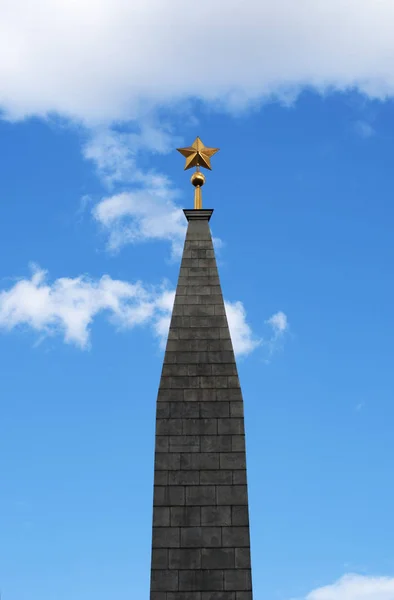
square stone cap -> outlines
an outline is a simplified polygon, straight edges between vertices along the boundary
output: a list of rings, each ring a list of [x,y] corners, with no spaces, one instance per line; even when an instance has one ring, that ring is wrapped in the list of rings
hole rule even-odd
[[[214,210],[215,209],[184,209],[184,213],[188,221],[197,220],[205,220],[209,221],[211,217]]]

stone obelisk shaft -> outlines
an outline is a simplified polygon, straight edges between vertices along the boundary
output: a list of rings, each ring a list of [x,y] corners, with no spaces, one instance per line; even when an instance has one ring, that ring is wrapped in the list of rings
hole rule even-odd
[[[209,226],[212,210],[186,210],[185,214],[189,222],[159,389],[157,406],[155,457],[152,560],[150,600],[252,600],[251,568],[243,402]]]

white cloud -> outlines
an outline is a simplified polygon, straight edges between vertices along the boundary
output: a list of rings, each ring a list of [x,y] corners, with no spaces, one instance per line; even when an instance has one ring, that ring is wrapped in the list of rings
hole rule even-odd
[[[95,316],[104,311],[113,323],[119,328],[131,328],[137,325],[151,325],[155,333],[161,321],[168,313],[168,291],[165,287],[153,288],[138,282],[134,284],[113,279],[106,275],[96,281],[83,276],[75,278],[60,278],[48,284],[46,272],[36,267],[30,279],[21,279],[11,289],[0,292],[0,329],[9,330],[25,326],[45,335],[62,334],[65,342],[85,348],[89,345],[90,328]]]
[[[266,322],[268,324],[272,327],[274,336],[277,337],[281,336],[287,331],[289,326],[287,317],[281,310],[270,317]]]
[[[94,207],[93,212],[94,217],[108,235],[108,249],[115,251],[127,244],[151,240],[171,241],[172,247],[172,256],[179,256],[182,250],[186,229],[186,221],[182,210],[173,201],[174,193],[166,184],[156,186],[152,186],[118,194],[105,198]]]
[[[83,0],[68,2],[61,0],[3,0],[0,7],[0,104],[7,118],[18,119],[31,115],[44,116],[55,113],[92,124],[142,118],[156,106],[171,105],[194,97],[235,107],[269,95],[291,96],[304,86],[311,86],[319,91],[356,89],[372,98],[384,98],[394,94],[394,38],[392,34],[394,7],[392,0],[285,0],[276,3],[269,0],[227,0],[225,11],[222,0],[200,0],[197,11],[190,12],[190,5],[182,0],[167,2],[156,0]]]
[[[313,590],[302,600],[394,600],[394,578],[390,577],[371,577],[354,574],[348,574],[333,584]]]
[[[249,354],[259,346],[263,341],[255,337],[250,326],[249,325],[246,320],[246,312],[242,302],[238,301],[233,303],[229,302],[225,302],[225,306],[229,327],[235,353],[240,356]]]
[[[264,322],[271,328],[271,335],[264,341],[264,345],[268,353],[268,357],[267,362],[268,362],[273,354],[282,348],[283,341],[284,337],[288,332],[290,327],[286,314],[280,311],[272,315],[272,316]]]

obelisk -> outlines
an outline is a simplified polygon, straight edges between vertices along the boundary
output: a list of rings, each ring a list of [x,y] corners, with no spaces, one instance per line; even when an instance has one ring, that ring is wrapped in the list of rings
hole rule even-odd
[[[198,137],[191,147],[178,149],[186,158],[186,168],[197,167],[191,179],[195,189],[195,209],[184,210],[188,226],[158,394],[155,447],[153,528],[150,600],[252,600],[250,545],[243,401],[215,257],[209,223],[213,210],[202,208],[201,187],[206,181],[199,167],[211,169],[210,158],[218,149],[206,148]]]

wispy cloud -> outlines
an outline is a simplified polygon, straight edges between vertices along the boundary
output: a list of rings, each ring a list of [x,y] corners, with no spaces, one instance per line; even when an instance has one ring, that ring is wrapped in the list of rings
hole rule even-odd
[[[182,209],[175,204],[173,199],[176,194],[166,184],[156,187],[148,187],[118,194],[105,198],[96,205],[93,210],[94,219],[101,225],[108,238],[107,246],[109,250],[116,251],[126,244],[140,243],[146,241],[167,241],[171,243],[173,257],[181,255],[186,229],[186,222]]]
[[[303,598],[298,600],[394,600],[394,578],[390,577],[371,577],[354,574],[347,574],[333,584],[318,588],[312,591]]]
[[[284,312],[279,311],[264,322],[271,330],[271,335],[266,338],[264,342],[265,349],[268,351],[268,361],[273,354],[281,349],[283,344],[284,339],[290,328],[287,316]]]
[[[354,130],[356,134],[365,139],[367,139],[373,137],[376,133],[376,132],[373,126],[368,122],[364,120],[359,120],[354,123]]]
[[[281,310],[270,317],[266,322],[272,328],[274,337],[277,338],[281,337],[288,329],[289,327],[287,316]]]
[[[116,184],[134,184],[157,187],[169,185],[167,177],[152,170],[145,171],[137,166],[137,156],[143,152],[165,154],[171,151],[182,140],[172,135],[168,127],[142,123],[136,132],[121,131],[110,127],[97,127],[89,131],[87,140],[83,146],[83,154],[84,158],[93,162],[101,180],[107,187],[111,188]]]

